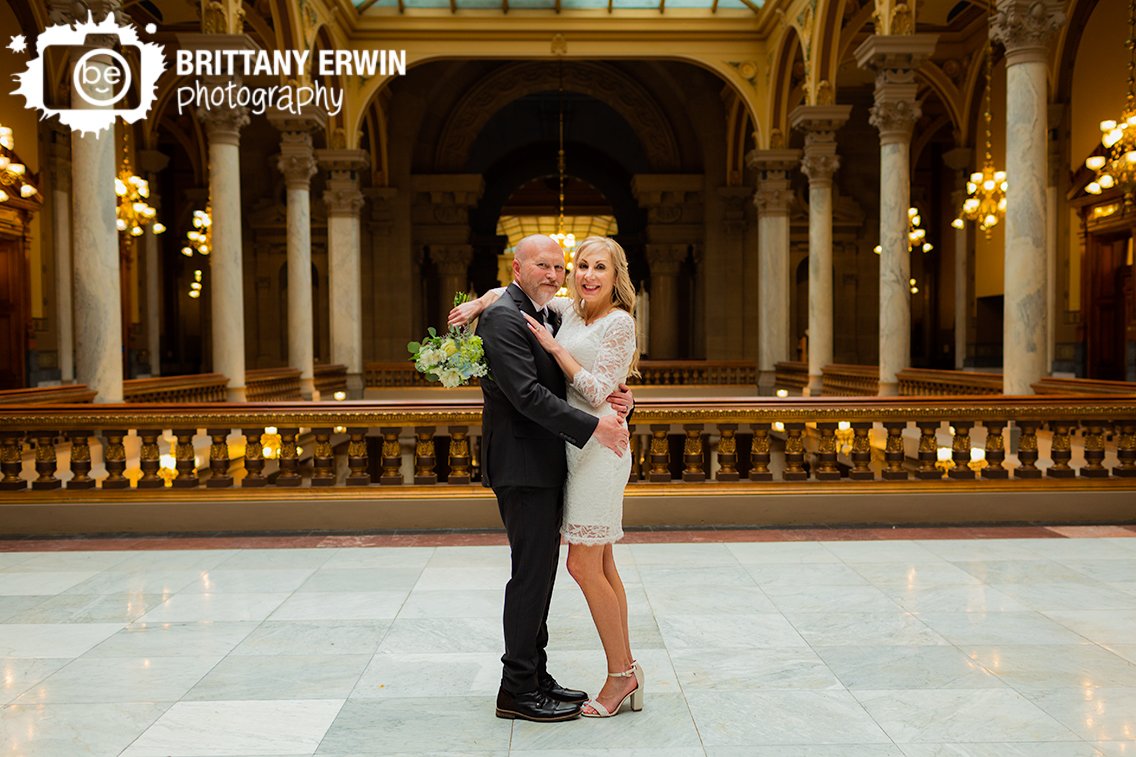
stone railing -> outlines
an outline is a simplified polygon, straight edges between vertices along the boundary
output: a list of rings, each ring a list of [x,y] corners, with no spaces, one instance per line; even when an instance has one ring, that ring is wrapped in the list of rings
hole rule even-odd
[[[712,480],[740,488],[765,482],[957,480],[1052,479],[1070,478],[1107,479],[1136,489],[1136,432],[1136,398],[1024,397],[884,400],[828,397],[810,400],[772,398],[742,401],[716,398],[645,400],[637,405],[633,427],[632,487],[678,481],[677,493],[699,493],[694,484]],[[425,487],[466,484],[479,479],[481,402],[358,402],[205,404],[194,406],[130,405],[85,405],[0,408],[0,493],[0,504],[24,490],[95,489],[117,490],[214,487]],[[1007,449],[1011,426],[1017,447]],[[914,454],[904,452],[910,440]]]
[[[1003,374],[984,373],[968,371],[942,370],[909,368],[901,371],[897,374],[899,382],[899,395],[904,396],[947,396],[970,395],[1002,395],[1003,381]],[[1070,392],[1054,392],[1062,395]]]
[[[347,392],[347,367],[339,364],[316,364],[314,368],[314,385],[321,399],[327,400],[332,398],[336,392]]]
[[[668,360],[643,360],[639,364],[640,377],[631,379],[629,383],[635,385],[667,386],[684,385],[757,386],[757,366],[750,361]],[[366,388],[396,388],[431,385],[422,374],[418,373],[410,361],[400,362],[369,362],[365,364]],[[470,385],[477,385],[476,378]]]
[[[808,385],[808,374],[807,363],[798,361],[786,361],[775,363],[775,389],[783,389],[792,394],[800,394]]]
[[[1121,395],[1136,396],[1136,382],[1113,381],[1097,380],[1077,378],[1064,378],[1046,377],[1031,386],[1038,395],[1077,395],[1108,396]]]
[[[124,400],[130,403],[201,403],[225,402],[227,394],[228,378],[222,374],[211,373],[197,375],[167,376],[139,379],[130,379],[123,382]]]
[[[268,368],[246,370],[246,397],[249,402],[282,402],[297,401],[301,399],[300,384],[301,370],[288,368]]]
[[[822,369],[822,391],[825,396],[876,396],[878,392],[878,366],[843,364],[829,364]]]
[[[96,393],[84,384],[70,384],[65,385],[45,387],[27,388],[0,391],[0,405],[56,404],[61,403],[73,404],[93,402]]]

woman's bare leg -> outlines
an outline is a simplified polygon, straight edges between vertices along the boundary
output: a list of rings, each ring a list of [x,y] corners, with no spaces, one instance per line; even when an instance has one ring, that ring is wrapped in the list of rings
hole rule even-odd
[[[603,561],[603,569],[605,577],[615,593],[619,604],[625,648],[629,659],[634,659],[630,646],[629,638],[628,607],[625,589],[615,564],[613,552],[613,545],[609,544],[604,546]]]

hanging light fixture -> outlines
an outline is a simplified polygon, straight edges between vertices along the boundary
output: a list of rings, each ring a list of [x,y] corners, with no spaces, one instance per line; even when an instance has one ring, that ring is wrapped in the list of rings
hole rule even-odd
[[[1103,135],[1101,141],[1105,154],[1092,156],[1085,161],[1086,167],[1096,172],[1096,178],[1085,187],[1089,194],[1098,194],[1116,187],[1122,191],[1126,209],[1131,208],[1136,200],[1136,0],[1129,0],[1129,33],[1126,43],[1129,53],[1126,101],[1120,119],[1103,121],[1099,124]]]
[[[991,102],[993,54],[993,42],[988,38],[986,47],[984,108],[985,146],[983,169],[971,174],[966,186],[967,194],[959,214],[950,224],[957,229],[964,229],[966,221],[976,222],[989,238],[991,231],[1005,214],[1007,181],[1005,171],[996,170],[992,155]]]
[[[0,202],[5,202],[12,196],[9,192],[17,194],[21,197],[27,199],[36,194],[38,190],[26,180],[27,169],[25,165],[17,159],[14,149],[14,138],[12,128],[0,124]]]
[[[921,216],[917,208],[911,206],[908,210],[908,242],[909,252],[918,248],[924,254],[931,252],[934,248],[932,244],[926,241],[926,230],[921,227]],[[882,249],[881,245],[874,246],[874,253],[878,255],[882,254]]]
[[[196,254],[206,257],[210,255],[212,242],[211,238],[212,232],[211,206],[207,205],[205,210],[193,210],[192,221],[193,228],[186,232],[187,244],[181,248],[181,253],[185,256],[191,258]],[[203,273],[202,269],[196,269],[187,295],[195,300],[200,297],[203,290]]]
[[[572,261],[574,250],[576,246],[575,234],[565,231],[565,204],[566,160],[564,144],[564,100],[563,77],[563,65],[561,61],[559,71],[558,104],[558,149],[557,158],[558,180],[558,217],[557,232],[549,235],[561,248],[564,254],[565,262],[565,270],[570,272],[573,266]],[[567,294],[567,286],[559,290],[558,295],[563,296]]]
[[[147,201],[150,195],[148,181],[132,173],[128,152],[129,131],[124,131],[122,168],[115,180],[115,191],[118,201],[116,212],[116,224],[118,231],[133,237],[141,236],[144,232],[145,227],[149,226],[155,235],[165,232],[165,226],[156,219],[157,211]]]

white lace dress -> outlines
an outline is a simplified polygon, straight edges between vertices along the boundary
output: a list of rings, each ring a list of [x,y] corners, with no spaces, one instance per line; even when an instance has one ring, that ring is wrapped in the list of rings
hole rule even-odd
[[[598,417],[615,414],[605,398],[626,378],[637,347],[635,321],[626,311],[616,310],[590,324],[584,322],[567,298],[554,298],[549,307],[561,313],[562,321],[555,337],[582,367],[569,386],[567,400],[570,405]],[[561,530],[568,542],[592,545],[613,543],[623,537],[622,522],[624,491],[630,473],[631,455],[626,452],[621,458],[592,438],[581,449],[567,443],[568,476],[566,485],[564,518]]]

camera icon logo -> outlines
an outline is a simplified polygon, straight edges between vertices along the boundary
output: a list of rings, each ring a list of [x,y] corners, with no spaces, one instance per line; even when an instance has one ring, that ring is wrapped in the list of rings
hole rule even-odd
[[[117,117],[131,124],[145,117],[156,99],[157,79],[166,67],[163,47],[156,43],[141,42],[135,27],[117,25],[109,13],[103,21],[96,23],[89,14],[85,22],[49,26],[38,38],[36,45],[37,57],[29,60],[27,69],[15,77],[20,85],[11,93],[23,95],[27,107],[39,110],[44,117],[54,116],[77,132],[97,134],[113,125]],[[45,60],[51,57],[70,73],[69,85],[70,95],[58,103],[53,95],[51,82],[45,78]],[[106,44],[112,37],[118,41],[112,47]]]

